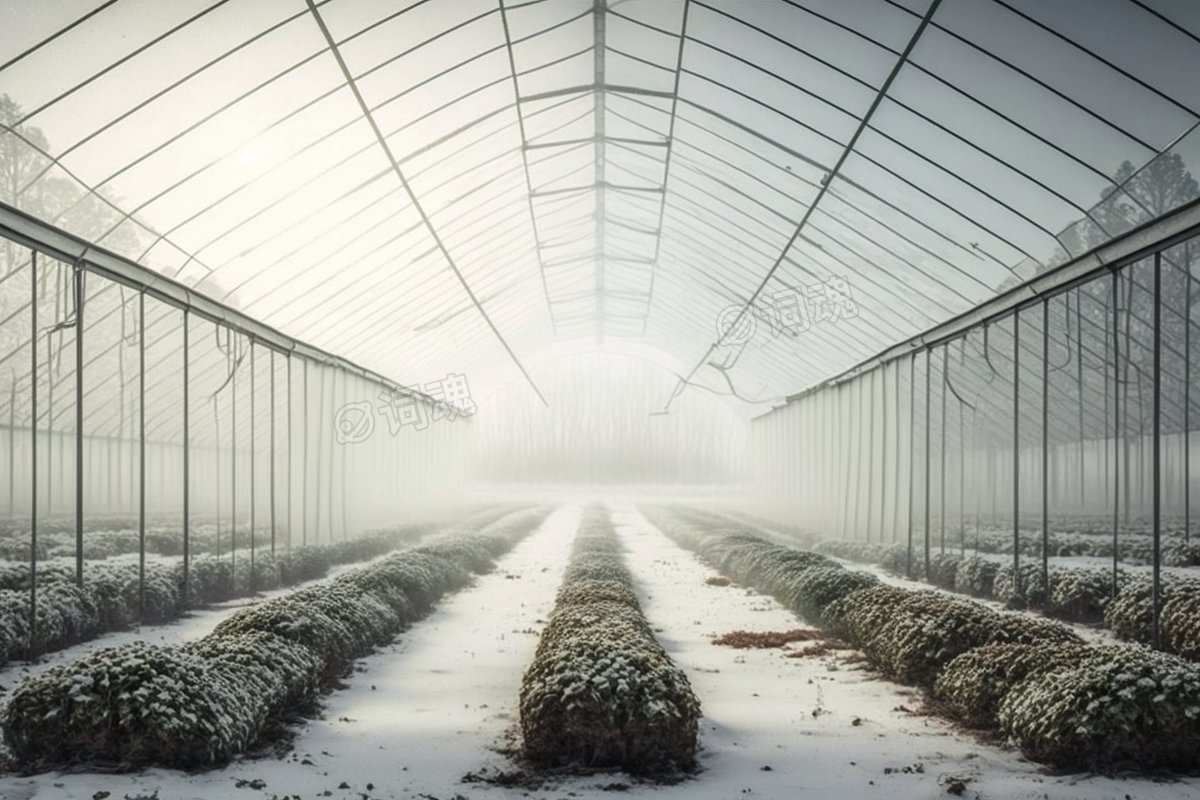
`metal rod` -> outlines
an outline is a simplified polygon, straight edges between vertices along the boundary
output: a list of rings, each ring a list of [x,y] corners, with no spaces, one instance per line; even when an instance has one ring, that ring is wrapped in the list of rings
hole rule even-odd
[[[940,553],[945,554],[946,538],[946,496],[947,492],[946,481],[946,404],[949,344],[943,346],[941,400],[941,417],[940,421],[941,431],[940,454]]]
[[[869,412],[867,466],[868,464],[867,510],[866,541],[871,542],[871,525],[875,496],[874,479],[875,475],[874,462],[875,419],[876,379],[880,371],[872,371],[869,386],[870,395]],[[880,539],[882,542],[882,526],[883,510],[881,497],[880,522]]]
[[[931,559],[930,546],[931,524],[931,389],[932,353],[931,349],[926,349],[925,404],[924,491],[925,506],[924,511],[924,575],[927,580],[930,576]]]
[[[249,590],[252,595],[255,591],[255,562],[256,548],[255,541],[256,503],[255,458],[256,440],[255,389],[256,385],[255,364],[255,342],[251,336],[249,347],[250,351],[250,445],[249,449],[250,493],[250,557]]]
[[[1013,529],[1013,572],[1014,590],[1017,597],[1023,597],[1023,589],[1020,571],[1020,535],[1019,531],[1020,495],[1020,438],[1020,413],[1019,396],[1020,380],[1019,365],[1020,343],[1020,310],[1013,313],[1013,336],[1014,340],[1013,357]]]
[[[1079,444],[1078,450],[1079,462],[1079,496],[1081,513],[1086,512],[1086,474],[1085,451],[1084,412],[1083,352],[1082,331],[1082,305],[1081,290],[1078,286],[1074,292],[1076,300],[1075,305],[1076,339],[1076,377],[1078,396],[1078,422]]]
[[[301,476],[302,485],[301,498],[304,505],[302,509],[302,545],[307,545],[308,520],[307,515],[308,442],[309,435],[308,414],[308,361],[304,360],[303,368],[302,390],[303,394],[302,403],[302,423],[304,427],[302,434],[302,453]]]
[[[75,267],[75,283],[76,371],[75,389],[76,401],[75,413],[76,419],[75,510],[76,544],[76,583],[81,589],[83,585],[84,560],[83,555],[83,482],[84,478],[83,455],[84,450],[83,421],[84,372],[83,365],[83,328],[85,293],[84,280],[84,271],[81,265]]]
[[[237,347],[238,339],[235,334],[231,339],[226,339],[230,347],[229,353],[232,360],[232,373],[230,377],[231,399],[231,474],[230,478],[231,490],[231,553],[232,583],[236,592],[237,582],[236,564],[237,560],[237,430],[237,374],[239,362],[237,355]]]
[[[959,433],[959,523],[960,555],[965,556],[965,477],[966,473],[965,442],[965,419],[963,411],[963,400],[959,398],[958,409]],[[960,341],[960,366],[965,361],[965,339]]]
[[[900,383],[900,362],[896,362],[895,367],[894,392],[895,412],[895,425],[896,437],[894,457],[894,478],[892,542],[896,540],[900,525],[899,512],[899,503],[901,472],[901,445],[902,427],[900,423],[901,394]]]
[[[139,488],[138,515],[139,550],[139,620],[144,620],[145,609],[146,503],[146,427],[145,398],[145,292],[140,292],[139,297],[139,461],[138,484]]]
[[[1119,590],[1119,538],[1121,474],[1120,476],[1121,414],[1120,348],[1119,325],[1120,315],[1120,271],[1115,269],[1112,273],[1112,304],[1113,379],[1112,383],[1113,395],[1113,469],[1112,473],[1113,487],[1112,576],[1111,597],[1115,599]]]
[[[1193,281],[1189,241],[1184,243],[1185,283],[1185,302],[1184,325],[1185,334],[1184,349],[1183,464],[1184,543],[1190,542],[1190,390],[1191,359],[1190,352],[1191,330],[1192,285]]]
[[[31,303],[31,357],[30,361],[31,387],[31,497],[30,532],[30,601],[29,640],[27,644],[27,655],[32,658],[37,634],[37,567],[38,555],[37,536],[38,488],[38,445],[37,440],[38,410],[37,406],[38,394],[38,356],[37,352],[38,314],[37,250],[31,250],[30,273]],[[10,436],[16,432],[10,431]]]
[[[288,528],[287,549],[290,554],[294,529],[293,522],[293,478],[292,471],[293,453],[292,386],[292,357],[290,353],[286,356],[286,377],[287,411],[286,415],[287,431],[287,459],[286,468],[287,490],[287,524]]]
[[[915,414],[915,378],[916,351],[910,356],[910,389],[909,404],[910,410],[908,490],[906,576],[911,580],[913,576],[912,567],[913,545],[913,513],[915,461],[915,426],[914,422]]]
[[[1049,482],[1048,478],[1049,462],[1049,368],[1050,316],[1049,297],[1043,301],[1042,379],[1043,383],[1042,412],[1042,466],[1041,483],[1042,501],[1041,518],[1042,526],[1041,544],[1043,591],[1049,592],[1048,554],[1049,546]]]
[[[1161,280],[1162,274],[1162,250],[1154,255],[1153,371],[1154,375],[1154,390],[1152,406],[1153,424],[1152,455],[1152,490],[1153,550],[1152,601],[1152,646],[1160,649],[1161,582],[1161,395],[1162,391],[1161,370],[1161,345],[1162,333],[1161,316],[1162,294]]]
[[[182,344],[183,366],[182,374],[183,384],[183,534],[183,550],[182,605],[186,608],[190,600],[189,590],[190,556],[190,416],[189,370],[190,362],[189,346],[190,311],[185,308],[183,312],[183,340]]]
[[[270,452],[269,467],[269,500],[271,553],[274,557],[276,544],[276,414],[275,373],[275,350],[269,350],[270,378],[269,394],[270,398],[270,429],[269,448]]]

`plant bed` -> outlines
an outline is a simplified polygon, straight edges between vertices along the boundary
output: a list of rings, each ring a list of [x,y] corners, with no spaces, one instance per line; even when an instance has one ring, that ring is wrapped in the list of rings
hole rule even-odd
[[[1144,770],[1163,768],[1194,770],[1200,759],[1200,666],[1174,656],[1134,645],[1093,648],[1083,660],[1036,672],[1010,690],[1000,704],[997,716],[1002,732],[1031,759],[1066,767],[1111,770],[1129,768]]]
[[[592,505],[586,510],[558,596],[556,606],[523,679],[520,698],[520,718],[525,758],[542,767],[571,768],[618,767],[636,775],[667,776],[694,768],[700,710],[687,678],[656,642],[642,615],[606,509]]]
[[[452,538],[396,554],[321,585],[307,588],[233,614],[206,637],[179,647],[156,647],[143,643],[103,649],[73,663],[54,668],[20,683],[0,717],[5,737],[19,766],[30,770],[98,762],[129,768],[153,764],[189,768],[220,764],[254,744],[274,724],[311,708],[318,689],[328,689],[356,658],[392,638],[399,629],[425,612],[440,595],[466,583],[470,572],[492,566],[478,561],[480,552],[503,553],[539,524],[546,514],[541,510],[505,516],[465,544]]]

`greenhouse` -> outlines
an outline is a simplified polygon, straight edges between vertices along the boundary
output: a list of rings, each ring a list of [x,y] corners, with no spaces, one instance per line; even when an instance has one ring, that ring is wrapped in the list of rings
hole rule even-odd
[[[930,797],[1181,800],[1200,796],[1200,522],[1194,527],[1200,388],[1200,134],[1200,3],[1177,0],[0,0],[0,800],[607,798],[614,791],[661,798]]]

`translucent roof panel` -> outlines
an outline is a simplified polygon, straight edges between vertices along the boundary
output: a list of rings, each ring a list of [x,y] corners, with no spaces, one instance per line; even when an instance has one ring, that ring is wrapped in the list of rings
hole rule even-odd
[[[183,0],[169,4],[145,0],[0,1],[0,201],[172,277],[285,332],[412,386],[460,372],[482,389],[529,378],[523,364],[551,345],[646,346],[680,368],[679,392],[695,382],[751,412],[963,312],[1044,271],[1196,199],[1195,161],[1200,157],[1200,15],[1189,0],[494,0]]]

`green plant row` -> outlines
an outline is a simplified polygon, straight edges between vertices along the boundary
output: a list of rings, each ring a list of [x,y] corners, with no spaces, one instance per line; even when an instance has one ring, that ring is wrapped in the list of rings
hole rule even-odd
[[[911,590],[882,584],[870,574],[845,569],[824,555],[782,547],[737,531],[737,524],[717,524],[727,532],[714,534],[659,509],[647,509],[647,516],[668,535],[736,581],[771,594],[794,611],[861,649],[871,663],[888,677],[926,689],[946,714],[1001,735],[1031,758],[1063,767],[1111,769],[1117,763],[1148,770],[1161,766],[1192,769],[1200,765],[1200,667],[1178,657],[1137,646],[1094,647],[1085,645],[1070,629],[1058,623],[1024,615],[997,612],[975,602],[928,590]]]
[[[187,610],[322,578],[335,566],[369,560],[417,540],[431,529],[426,523],[381,530],[341,542],[293,548],[290,552],[257,552],[252,562],[248,551],[239,551],[236,558],[201,555],[189,559],[187,597],[184,596],[183,561],[146,563],[144,595],[140,589],[139,566],[134,562],[85,564],[83,587],[76,586],[74,562],[58,561],[39,566],[35,625],[30,626],[29,564],[0,564],[0,631],[0,666],[12,659],[44,654],[139,624],[160,624],[177,618]],[[478,526],[497,519],[504,511],[494,509],[473,513],[465,522]]]
[[[235,613],[200,640],[176,647],[140,642],[99,650],[79,660],[25,680],[13,693],[2,718],[4,737],[18,763],[25,769],[42,769],[80,763],[106,763],[129,768],[151,764],[190,768],[218,764],[245,750],[292,717],[313,711],[318,697],[359,658],[429,611],[437,598],[468,583],[472,573],[483,572],[546,517],[545,509],[514,512],[475,533],[454,529],[426,545],[393,553],[371,564]]]
[[[1051,566],[1044,577],[1040,562],[1024,562],[1016,572],[1011,564],[978,556],[947,553],[933,554],[927,576],[920,560],[913,563],[920,573],[914,576],[945,589],[995,600],[1011,607],[1032,609],[1056,618],[1075,621],[1100,622],[1120,638],[1148,645],[1153,641],[1152,577],[1143,571],[1121,570],[1117,573],[1117,595],[1112,596],[1113,574],[1108,568]],[[1160,646],[1164,650],[1191,660],[1200,660],[1200,579],[1164,574],[1160,583]],[[905,574],[907,555],[904,546],[826,540],[815,543],[814,549],[832,556],[879,565],[899,577]]]
[[[634,774],[664,775],[694,767],[700,707],[687,678],[656,641],[644,618],[609,517],[602,504],[586,508],[556,601],[556,607],[542,635],[533,660],[523,678],[520,700],[520,718],[526,757],[539,764],[560,767],[618,767]]]

